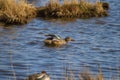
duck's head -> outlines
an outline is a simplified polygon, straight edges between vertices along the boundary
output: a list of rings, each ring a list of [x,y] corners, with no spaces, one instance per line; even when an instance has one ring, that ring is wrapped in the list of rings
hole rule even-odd
[[[46,71],[41,71],[41,73],[46,74]]]
[[[70,37],[66,37],[65,40],[66,42],[71,41],[76,41]]]

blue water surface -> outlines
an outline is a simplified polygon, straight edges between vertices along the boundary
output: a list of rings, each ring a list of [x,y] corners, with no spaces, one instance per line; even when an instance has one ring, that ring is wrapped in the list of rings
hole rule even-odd
[[[76,77],[77,75],[78,77],[78,73],[81,72],[84,66],[88,67],[90,71],[94,74],[98,72],[98,66],[99,64],[106,80],[110,80],[110,77],[114,76],[115,80],[120,80],[118,79],[117,79],[120,73],[120,19],[120,0],[104,0],[104,1],[109,3],[110,5],[110,9],[108,10],[109,16],[100,18],[80,19],[65,20],[53,19],[42,19],[40,18],[34,19],[27,24],[19,26],[14,25],[12,26],[0,26],[0,80],[12,80],[16,78],[18,79],[16,80],[24,80],[28,75],[40,72],[44,70],[51,76],[51,80],[64,80],[65,77],[64,77],[66,70],[72,70]],[[56,48],[48,47],[44,46],[43,40],[47,37],[43,36],[50,33],[54,34],[58,34],[62,37],[70,36],[71,37],[76,40],[74,42],[70,42],[67,44],[61,47]],[[42,6],[48,3],[48,0],[33,0],[34,2],[33,3],[37,6]]]

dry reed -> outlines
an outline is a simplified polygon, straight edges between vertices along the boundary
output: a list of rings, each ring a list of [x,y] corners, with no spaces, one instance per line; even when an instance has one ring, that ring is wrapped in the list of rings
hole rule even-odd
[[[30,4],[27,3],[26,0],[0,0],[0,21],[1,21],[8,24],[10,23],[11,24],[22,24],[27,23],[28,20],[36,16],[36,8]]]
[[[117,69],[118,73],[115,74],[117,75],[110,75],[109,78],[107,78],[109,77],[105,78],[105,75],[104,75],[100,66],[99,64],[98,67],[98,72],[93,74],[89,69],[89,67],[86,67],[84,66],[81,72],[76,74],[75,75],[73,70],[72,72],[71,68],[69,69],[65,68],[65,72],[66,70],[65,75],[65,79],[63,80],[106,80],[107,79],[108,80],[109,79],[110,80],[120,80],[120,74],[119,76],[120,69],[119,68]],[[112,73],[111,71],[110,73]],[[77,77],[77,75],[78,75],[78,76]]]
[[[58,0],[50,0],[50,1],[47,5],[43,7],[39,7],[38,10],[38,16],[43,17],[48,17],[61,18],[65,17],[68,18],[75,17],[82,18],[97,17],[107,16],[108,15],[107,13],[107,9],[104,8],[108,8],[109,4],[108,6],[108,3],[103,2],[99,2],[91,3],[84,0],[79,0],[81,1],[77,0],[71,0],[67,1],[69,0],[63,0],[65,1],[61,4]]]
[[[26,0],[0,0],[0,21],[8,24],[24,24],[28,22],[31,18],[36,17],[36,15],[40,17],[44,17],[51,18],[49,17],[56,18],[82,18],[99,17],[106,16],[108,15],[107,10],[109,7],[108,3],[104,2],[99,2],[91,3],[84,0],[63,0],[63,1],[62,5],[59,1],[60,0],[50,0],[48,4],[46,6],[40,7],[36,7],[30,4],[28,4]]]
[[[73,76],[75,75],[74,74],[72,70],[69,71],[69,70],[66,71],[67,75],[65,76],[65,80],[104,80],[104,79],[100,66],[98,69],[98,73],[94,74],[94,75],[91,73],[90,72],[88,69],[89,68],[83,67],[83,71],[78,74],[78,78]]]
[[[18,80],[17,79],[16,73],[14,69],[13,58],[11,51],[10,54],[10,58],[11,68],[14,78],[14,80]]]

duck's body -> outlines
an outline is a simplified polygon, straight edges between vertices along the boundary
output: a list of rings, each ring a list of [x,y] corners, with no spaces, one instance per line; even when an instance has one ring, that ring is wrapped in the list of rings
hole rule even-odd
[[[65,44],[69,41],[73,41],[74,40],[69,37],[65,37],[67,38],[63,39],[60,37],[56,35],[46,35],[51,37],[44,40],[45,45],[50,46],[60,46]]]
[[[44,71],[43,71],[40,73],[34,74],[29,76],[27,79],[28,80],[50,80],[50,76]]]
[[[68,43],[64,40],[59,40],[57,39],[51,40],[45,39],[47,40],[44,40],[45,45],[54,45],[52,46],[57,45],[62,45]]]

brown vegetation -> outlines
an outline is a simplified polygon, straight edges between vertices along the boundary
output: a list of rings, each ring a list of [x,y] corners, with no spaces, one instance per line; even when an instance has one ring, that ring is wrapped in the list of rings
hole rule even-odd
[[[29,4],[24,0],[0,0],[0,21],[8,24],[10,23],[11,24],[22,24],[27,23],[28,20],[36,16],[36,8],[30,4]]]
[[[104,77],[102,72],[99,66],[98,70],[99,68],[98,73],[94,74],[94,75],[89,71],[87,67],[83,67],[83,71],[78,74],[78,77],[75,77],[73,71],[71,70],[66,70],[66,73],[69,73],[65,75],[65,80],[100,80],[104,80]],[[78,79],[76,79],[76,78],[77,78]]]
[[[69,1],[68,0],[64,0],[64,1],[61,5],[60,2],[57,0],[50,0],[50,1],[47,5],[43,7],[39,7],[38,10],[38,16],[43,17],[49,17],[60,18],[64,18],[62,17],[67,18],[74,18],[72,17],[83,18],[98,17],[106,16],[108,15],[106,10],[110,7],[109,6],[108,3],[103,2],[99,2],[91,3],[84,0],[79,0],[81,1],[77,0],[73,0]]]
[[[104,76],[106,75],[104,75],[100,66],[99,64],[98,67],[98,72],[92,73],[89,69],[89,67],[86,67],[84,66],[81,72],[80,70],[80,73],[74,74],[75,71],[70,70],[72,69],[67,69],[66,67],[66,71],[65,74],[66,72],[65,76],[65,80],[107,80],[105,79],[109,80],[107,79],[112,80],[120,80],[120,76],[119,72],[120,74],[120,69],[119,68],[117,69],[118,73],[115,74],[117,75],[114,75],[112,74],[107,77]],[[112,72],[108,69],[110,73]]]
[[[104,2],[99,2],[91,3],[84,0],[73,0],[67,1],[69,0],[64,0],[62,4],[58,1],[60,0],[50,0],[48,4],[47,5],[42,7],[38,7],[32,6],[33,5],[27,3],[26,0],[0,0],[0,21],[8,24],[23,24],[28,22],[31,18],[36,17],[36,15],[40,17],[55,18],[84,18],[97,17],[108,16],[107,11],[109,7],[108,3]]]

